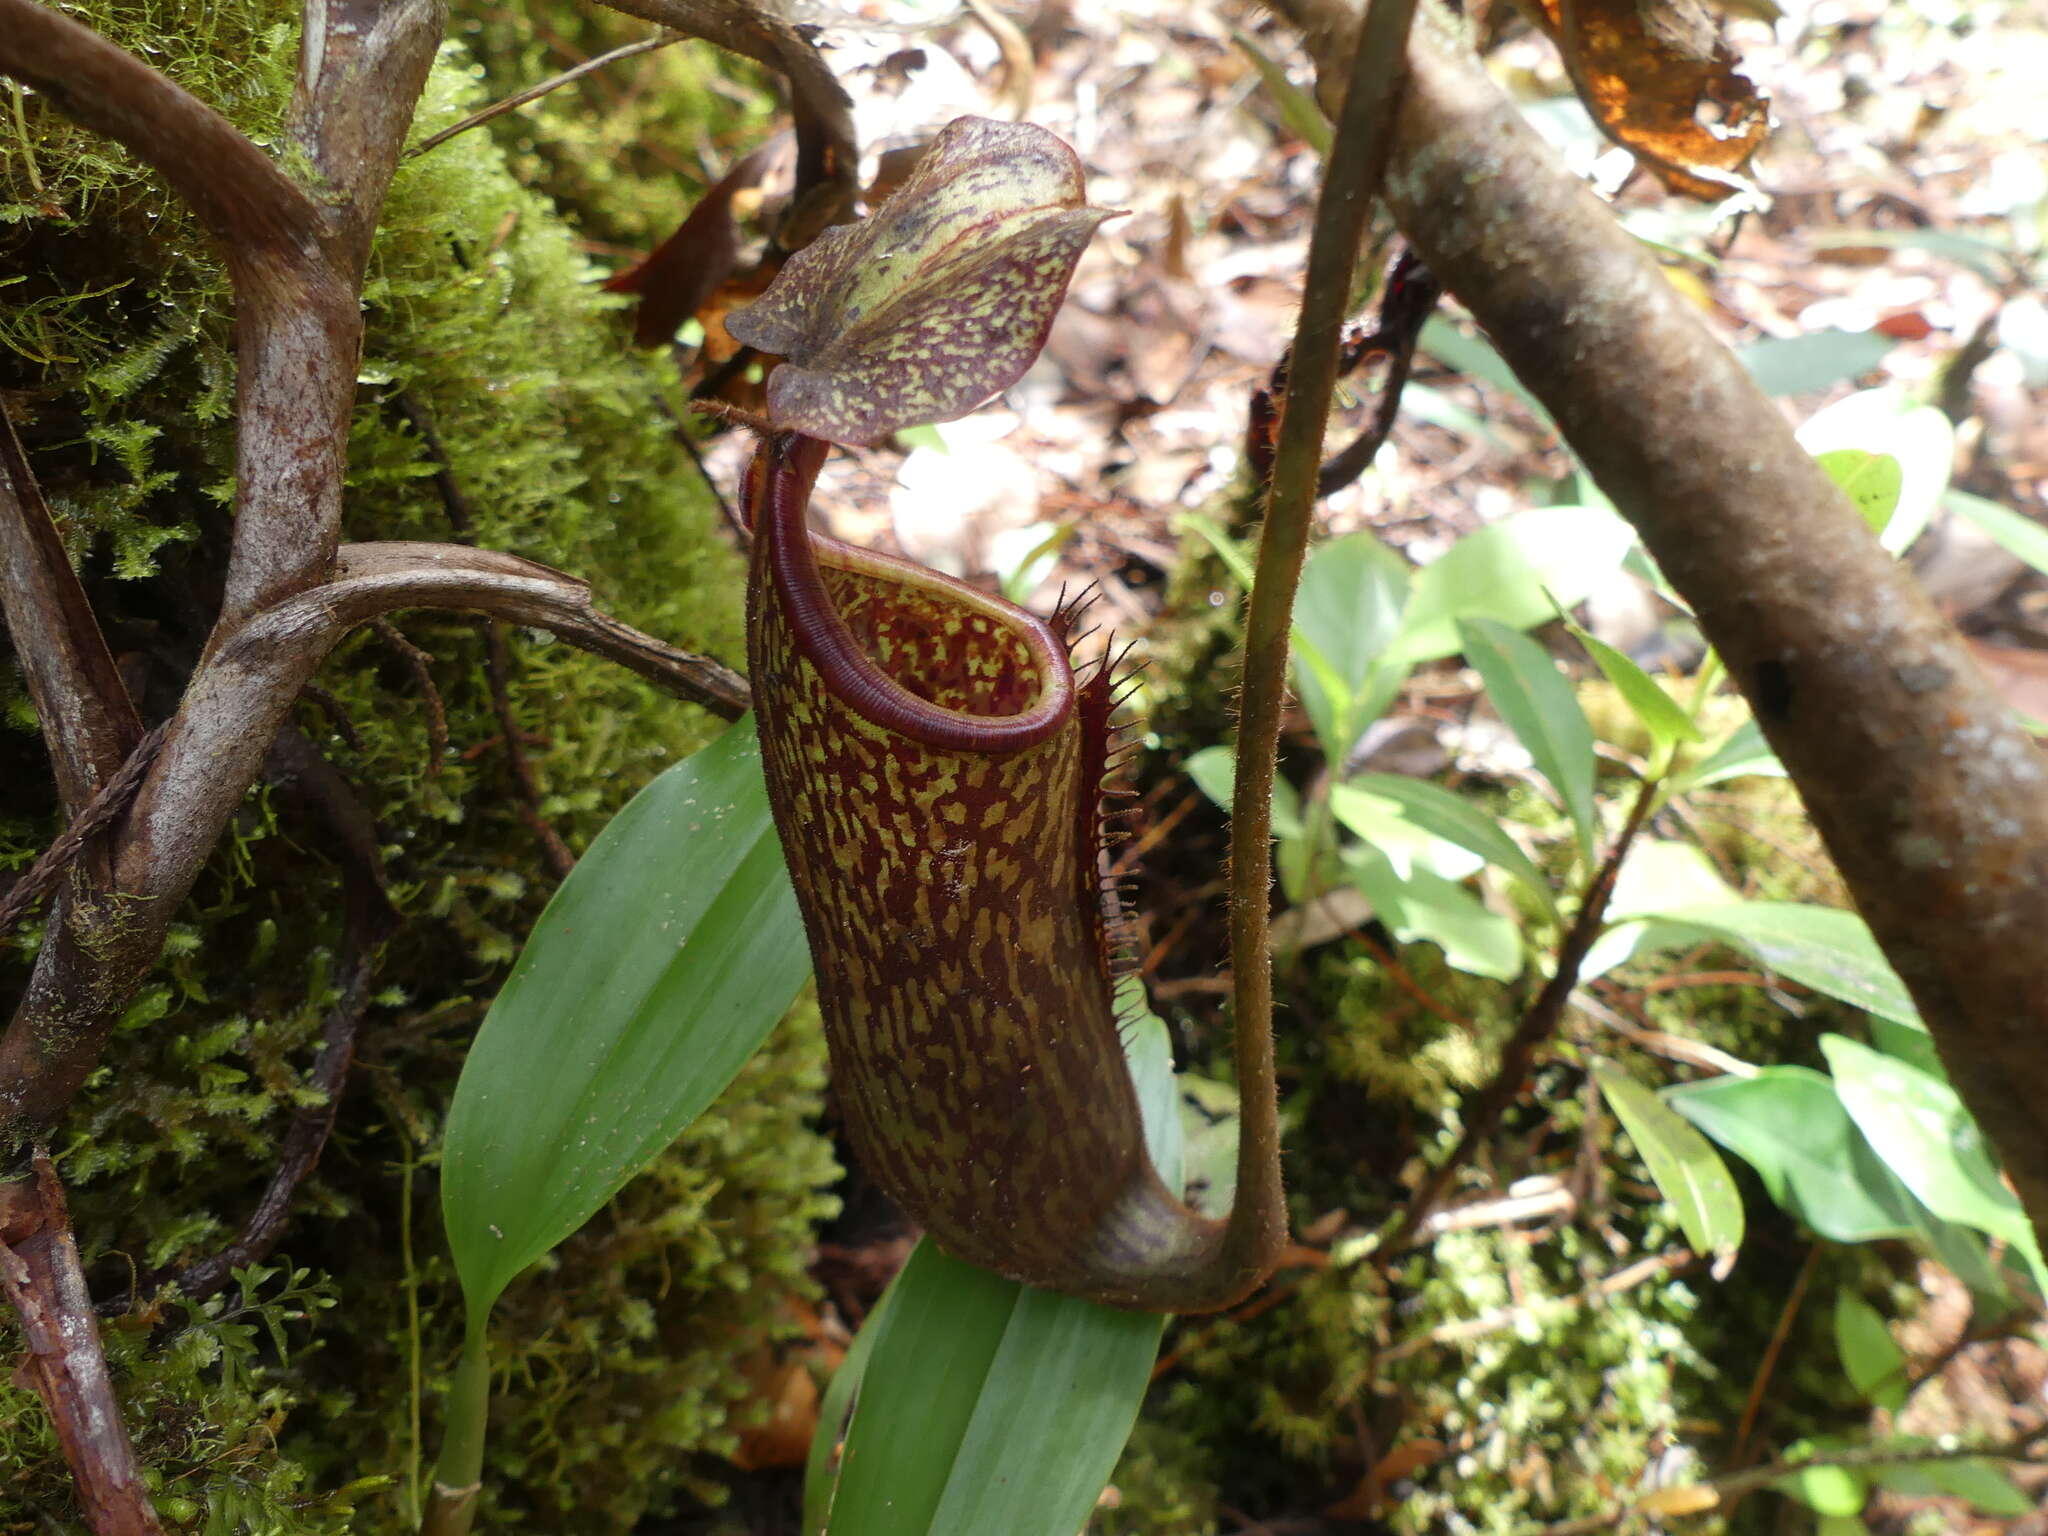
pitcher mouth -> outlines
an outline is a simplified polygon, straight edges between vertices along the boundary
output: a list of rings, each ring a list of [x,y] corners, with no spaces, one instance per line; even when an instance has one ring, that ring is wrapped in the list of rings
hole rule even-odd
[[[997,755],[1022,750],[1046,742],[1074,714],[1076,689],[1063,640],[1050,625],[1008,601],[941,578],[914,563],[811,535],[805,523],[805,507],[828,445],[796,434],[776,433],[766,448],[788,471],[766,475],[765,505],[756,504],[755,537],[768,540],[769,569],[799,652],[818,671],[827,689],[865,721],[933,749]],[[959,709],[920,695],[886,670],[856,638],[826,587],[823,566],[934,595],[934,606],[959,611],[1020,643],[1037,687],[1014,711]]]

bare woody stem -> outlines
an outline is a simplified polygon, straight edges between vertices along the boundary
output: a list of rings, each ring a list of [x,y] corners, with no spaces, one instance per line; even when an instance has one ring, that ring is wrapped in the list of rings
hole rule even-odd
[[[1389,205],[1430,266],[1474,313],[1695,610],[1787,769],[1863,913],[1931,1029],[1953,1082],[2001,1154],[2036,1231],[2048,1237],[2048,1137],[2039,1113],[2048,1088],[2040,1021],[2048,1016],[2048,964],[2038,939],[2048,924],[2048,766],[1908,571],[1890,556],[1793,436],[1787,421],[1596,197],[1564,169],[1435,16],[1417,30],[1386,185]]]
[[[1341,330],[1364,226],[1377,186],[1398,96],[1414,0],[1378,0],[1357,40],[1351,78],[1317,210],[1300,321],[1292,348],[1288,387],[1248,614],[1233,802],[1230,922],[1237,1068],[1242,1106],[1239,1184],[1231,1218],[1231,1247],[1274,1252],[1285,1237],[1286,1213],[1280,1174],[1269,923],[1272,879],[1270,815],[1279,731],[1285,696],[1292,609],[1310,531],[1325,432],[1336,379]]]

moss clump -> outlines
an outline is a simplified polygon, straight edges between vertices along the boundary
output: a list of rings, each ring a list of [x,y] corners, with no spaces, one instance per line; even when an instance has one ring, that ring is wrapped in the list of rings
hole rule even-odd
[[[211,1301],[111,1323],[109,1351],[168,1524],[177,1531],[320,1536],[409,1530],[409,1489],[434,1451],[437,1387],[454,1355],[460,1303],[440,1241],[433,1172],[440,1122],[470,1034],[553,883],[532,821],[580,849],[634,790],[717,728],[605,663],[523,632],[507,636],[507,708],[540,790],[529,805],[509,765],[477,620],[417,613],[341,647],[296,723],[375,820],[400,929],[384,949],[351,1083],[318,1173],[299,1190],[285,1268]],[[613,613],[673,642],[731,658],[739,653],[740,567],[659,402],[675,383],[666,362],[627,355],[618,320],[558,206],[521,183],[490,133],[472,132],[405,164],[391,193],[366,289],[368,328],[344,522],[350,539],[466,537],[584,575]],[[808,1127],[822,1093],[822,1052],[814,1022],[783,1029],[725,1100],[498,1309],[490,1529],[616,1533],[680,1488],[714,1497],[716,1461],[745,1390],[733,1362],[780,1330],[832,1172],[828,1148]],[[172,707],[214,610],[225,552],[232,441],[231,301],[214,250],[152,175],[27,97],[28,135],[0,163],[0,278],[14,279],[0,333],[0,376],[100,615],[152,719]],[[167,953],[61,1133],[57,1150],[97,1294],[118,1294],[135,1272],[182,1266],[232,1238],[260,1194],[322,1032],[346,938],[333,836],[301,801],[266,785],[252,793],[175,927]],[[213,103],[264,143],[278,140],[296,53],[295,9],[276,0],[231,0],[173,28],[151,6],[96,0],[80,16]],[[67,1476],[32,1393],[0,1385],[0,1533],[79,1529]],[[12,661],[1,668],[0,781],[23,787],[0,814],[0,864],[23,864],[58,830],[46,766]],[[453,47],[437,66],[417,133],[430,132],[522,80],[486,79]],[[454,528],[406,406],[434,423],[472,524]],[[17,994],[39,934],[29,930],[0,947],[0,1005]],[[700,93],[664,101],[670,134],[728,115]],[[410,1384],[418,1372],[425,1445],[415,1440]],[[434,713],[445,721],[447,750],[428,748]]]

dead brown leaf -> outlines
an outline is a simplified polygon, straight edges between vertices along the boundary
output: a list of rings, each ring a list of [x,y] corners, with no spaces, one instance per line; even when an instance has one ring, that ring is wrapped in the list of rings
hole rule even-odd
[[[1736,58],[1721,39],[1715,15],[1699,0],[1539,0],[1540,18],[1558,46],[1581,99],[1606,134],[1636,155],[1671,189],[1704,199],[1725,198],[1736,185],[1735,177],[1759,147],[1770,125],[1767,103],[1754,83],[1735,71]]]

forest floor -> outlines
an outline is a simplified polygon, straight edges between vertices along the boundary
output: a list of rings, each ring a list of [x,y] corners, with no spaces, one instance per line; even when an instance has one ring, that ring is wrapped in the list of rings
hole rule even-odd
[[[1086,254],[1040,363],[999,401],[912,444],[834,456],[815,502],[830,531],[1049,606],[1060,591],[1095,585],[1101,622],[1143,644],[1191,543],[1182,516],[1228,517],[1241,481],[1248,401],[1270,378],[1291,336],[1320,160],[1253,59],[1254,49],[1305,91],[1313,79],[1289,32],[1259,7],[1197,0],[1039,6],[1028,107],[993,35],[969,18],[910,33],[826,27],[820,46],[857,101],[861,143],[872,153],[918,144],[956,114],[1024,115],[1072,143],[1086,166],[1090,201],[1121,210]],[[2048,157],[2041,152],[2039,82],[2048,76],[2048,4],[1887,6],[1880,0],[1820,0],[1777,24],[1731,17],[1728,41],[1771,101],[1777,122],[1751,173],[1762,195],[1748,211],[1673,195],[1606,140],[1577,101],[1554,48],[1526,22],[1502,24],[1492,69],[1561,151],[1668,254],[1667,273],[1719,335],[1750,352],[1795,422],[1858,390],[1886,383],[1942,406],[1956,426],[1953,486],[2048,522]],[[1573,462],[1539,411],[1473,361],[1475,332],[1453,298],[1441,310],[1451,335],[1425,339],[1400,421],[1370,471],[1321,505],[1325,532],[1367,528],[1420,565],[1475,529],[1533,504],[1569,499]],[[2048,720],[2048,580],[1946,510],[1909,551],[1915,570],[2019,709]],[[2026,1344],[1966,1345],[1958,1286],[1937,1276],[1901,1338],[1916,1363],[1953,1373],[1951,1400],[1972,1403],[1979,1424],[2003,1423],[2048,1380],[2048,1358]],[[1449,760],[1453,732],[1483,703],[1473,677],[1447,662],[1414,682],[1389,717],[1414,773]],[[1592,632],[1652,665],[1688,665],[1692,637],[1645,585],[1628,576],[1594,594],[1586,612]],[[1140,912],[1139,946],[1155,989],[1185,998],[1223,990],[1221,925],[1149,926]],[[858,1223],[820,1271],[846,1312],[877,1291],[905,1245]],[[1155,818],[1183,813],[1189,794],[1173,763],[1152,761],[1141,784]],[[1343,442],[1371,417],[1374,386],[1365,379],[1344,397],[1330,440]],[[745,448],[728,440],[708,454],[714,479],[733,487]],[[917,6],[873,4],[876,19],[914,21]],[[1185,901],[1201,890],[1149,891]]]

